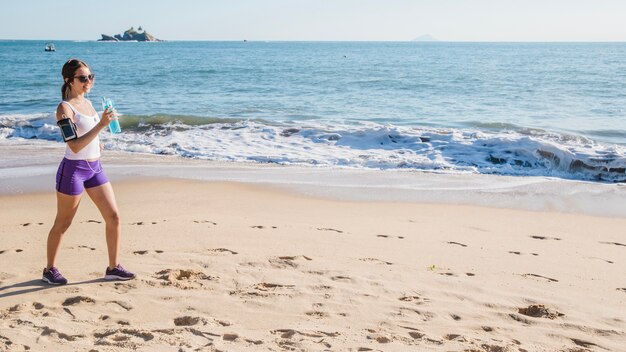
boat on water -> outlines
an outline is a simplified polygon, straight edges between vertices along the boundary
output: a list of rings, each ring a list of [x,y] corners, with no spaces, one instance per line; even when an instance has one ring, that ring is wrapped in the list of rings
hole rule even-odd
[[[52,52],[56,51],[56,49],[53,43],[46,43],[44,51],[45,50],[47,52]]]

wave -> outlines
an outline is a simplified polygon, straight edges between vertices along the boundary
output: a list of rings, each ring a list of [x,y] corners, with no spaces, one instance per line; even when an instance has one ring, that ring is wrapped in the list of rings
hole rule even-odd
[[[253,161],[264,163],[297,164],[386,169],[409,169],[456,173],[475,173],[528,176],[548,176],[572,179],[608,182],[626,182],[626,146],[597,143],[583,136],[569,135],[536,129],[512,128],[498,129],[495,123],[484,129],[473,128],[461,129],[405,126],[369,122],[337,123],[318,121],[298,121],[284,122],[215,118],[195,116],[158,114],[154,115],[125,115],[120,118],[123,132],[119,135],[101,134],[101,138],[109,148],[123,151],[175,155],[206,160]],[[61,138],[52,113],[31,115],[0,115],[0,141],[13,138],[40,139],[60,142]]]

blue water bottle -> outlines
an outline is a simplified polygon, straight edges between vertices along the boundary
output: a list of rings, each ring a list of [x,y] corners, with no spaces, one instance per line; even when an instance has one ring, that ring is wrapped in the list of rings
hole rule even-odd
[[[110,131],[112,134],[116,134],[121,133],[121,127],[118,120],[117,119],[110,121],[109,126]],[[109,108],[114,108],[112,100],[108,98],[104,97],[102,99],[102,105],[104,110],[108,109]]]

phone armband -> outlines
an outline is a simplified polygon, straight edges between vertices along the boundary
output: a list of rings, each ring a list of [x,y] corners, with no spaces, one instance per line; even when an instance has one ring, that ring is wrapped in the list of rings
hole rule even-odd
[[[72,140],[78,138],[76,126],[72,120],[66,117],[56,122],[58,123],[56,124],[60,127],[62,136],[64,141],[67,142]]]

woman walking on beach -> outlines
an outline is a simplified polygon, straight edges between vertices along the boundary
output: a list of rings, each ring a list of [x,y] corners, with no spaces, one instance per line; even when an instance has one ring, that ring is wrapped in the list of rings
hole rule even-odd
[[[100,118],[89,100],[84,97],[93,87],[95,76],[85,62],[73,58],[63,65],[62,72],[64,83],[61,89],[62,99],[57,108],[56,115],[57,121],[66,122],[66,128],[62,128],[63,138],[67,141],[65,155],[59,166],[56,177],[57,212],[54,224],[48,235],[47,246],[47,265],[43,272],[43,281],[56,285],[67,284],[66,280],[55,266],[55,261],[62,237],[71,224],[80,203],[83,191],[87,193],[102,214],[106,225],[106,238],[108,253],[108,264],[104,278],[108,280],[131,280],[136,276],[122,267],[118,261],[121,232],[121,227],[113,189],[99,161],[101,148],[98,135],[112,120],[116,119],[114,109],[105,109]]]

